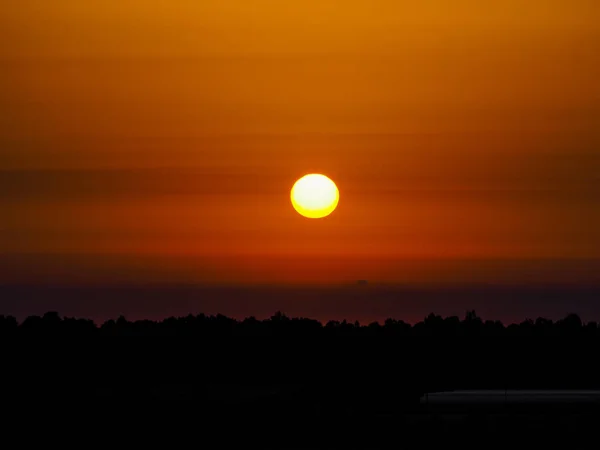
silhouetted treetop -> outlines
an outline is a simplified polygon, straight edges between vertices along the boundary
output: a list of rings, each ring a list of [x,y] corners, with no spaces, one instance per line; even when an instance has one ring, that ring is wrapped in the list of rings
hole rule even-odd
[[[275,312],[270,318],[260,320],[253,316],[240,320],[221,315],[189,314],[183,317],[168,317],[161,321],[141,320],[131,321],[122,315],[117,318],[108,320],[99,326],[89,319],[62,317],[57,312],[51,311],[41,316],[29,316],[20,323],[12,316],[0,316],[0,332],[4,334],[41,334],[104,335],[208,335],[214,334],[235,336],[254,335],[305,335],[309,336],[328,335],[367,335],[392,337],[429,336],[441,337],[462,336],[570,336],[584,334],[589,337],[596,336],[600,337],[600,329],[595,321],[584,324],[577,314],[569,314],[563,319],[555,321],[540,317],[535,320],[528,318],[519,323],[506,326],[498,320],[484,320],[470,309],[462,320],[455,316],[444,317],[431,313],[418,323],[412,324],[393,318],[386,319],[383,323],[373,322],[363,326],[358,322],[331,320],[324,324],[316,320],[302,317],[296,318],[290,317],[280,311]]]

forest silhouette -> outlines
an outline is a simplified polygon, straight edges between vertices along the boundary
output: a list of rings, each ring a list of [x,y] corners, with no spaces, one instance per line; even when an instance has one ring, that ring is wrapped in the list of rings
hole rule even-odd
[[[0,316],[0,334],[17,348],[25,343],[38,342],[41,348],[51,342],[61,342],[52,349],[57,358],[64,357],[63,369],[79,360],[95,362],[91,374],[106,372],[105,380],[115,378],[112,368],[118,365],[121,379],[131,373],[141,374],[139,380],[150,379],[158,374],[180,380],[197,377],[204,379],[270,382],[299,379],[322,383],[376,379],[378,386],[396,386],[398,390],[415,394],[463,388],[503,389],[508,388],[600,388],[600,366],[597,362],[600,328],[596,322],[585,323],[574,313],[556,321],[540,318],[506,326],[499,321],[483,320],[473,311],[467,311],[463,319],[453,316],[445,318],[431,314],[415,325],[394,319],[366,324],[332,321],[325,323],[305,318],[291,318],[279,311],[263,321],[252,317],[238,320],[222,315],[192,315],[166,318],[161,321],[140,320],[130,321],[123,316],[98,325],[87,319],[63,317],[54,312],[28,317],[20,323],[13,317]]]
[[[583,323],[575,313],[557,321],[540,318],[506,326],[497,321],[484,320],[469,310],[463,318],[429,315],[415,325],[391,318],[382,323],[363,324],[334,321],[323,323],[305,318],[291,318],[278,311],[271,318],[238,320],[221,315],[194,315],[167,318],[161,321],[115,319],[98,325],[87,319],[63,317],[54,312],[28,317],[20,322],[10,316],[0,316],[0,330],[3,346],[3,407],[17,425],[64,424],[112,439],[124,432],[150,439],[161,430],[169,443],[173,436],[197,437],[201,429],[203,442],[214,442],[218,445],[255,442],[265,448],[385,448],[402,433],[402,439],[421,439],[432,431],[439,437],[489,437],[498,426],[507,427],[506,438],[516,439],[532,419],[548,432],[572,433],[556,424],[572,412],[549,416],[545,410],[525,421],[521,411],[509,414],[499,426],[479,414],[469,414],[449,428],[443,414],[424,409],[423,399],[428,393],[461,389],[600,389],[600,368],[597,360],[600,328],[596,322]],[[593,410],[578,422],[582,429],[599,416]]]
[[[442,317],[431,313],[422,320],[414,324],[390,318],[382,322],[362,323],[332,320],[325,323],[316,320],[302,317],[296,318],[290,317],[279,311],[269,318],[260,320],[252,316],[241,320],[221,315],[190,314],[184,317],[168,317],[161,321],[143,320],[130,321],[123,316],[106,321],[99,325],[90,319],[62,317],[56,312],[48,312],[41,316],[29,316],[19,323],[15,317],[0,315],[0,332],[4,334],[25,335],[34,334],[84,336],[174,336],[215,335],[232,337],[261,336],[307,337],[352,336],[397,338],[402,337],[531,337],[600,337],[600,326],[594,321],[584,323],[577,314],[569,314],[561,320],[555,321],[541,317],[507,325],[497,320],[483,320],[471,309],[462,320],[457,316]]]

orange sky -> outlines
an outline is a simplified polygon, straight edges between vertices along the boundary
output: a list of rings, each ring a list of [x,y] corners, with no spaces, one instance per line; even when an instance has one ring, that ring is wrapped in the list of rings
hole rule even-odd
[[[19,0],[0,13],[0,282],[54,278],[164,281],[331,281],[364,278],[376,280],[519,280],[594,279],[580,259],[600,259],[600,4],[596,0],[462,1],[315,1]],[[341,197],[339,209],[326,220],[309,221],[296,215],[289,202],[289,191],[296,179],[308,172],[323,172],[338,182]],[[482,271],[472,260],[506,261],[504,271]],[[515,261],[537,260],[526,270]]]

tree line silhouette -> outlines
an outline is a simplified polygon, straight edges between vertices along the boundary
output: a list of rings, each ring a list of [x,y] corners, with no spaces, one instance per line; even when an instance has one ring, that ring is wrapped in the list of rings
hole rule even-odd
[[[432,313],[414,325],[394,319],[366,324],[343,321],[322,322],[305,318],[291,318],[280,312],[262,320],[251,317],[239,321],[223,315],[191,315],[155,321],[118,318],[99,325],[88,319],[62,317],[55,312],[29,317],[20,322],[11,316],[0,316],[2,359],[3,407],[15,417],[26,417],[25,423],[46,423],[51,418],[83,428],[110,418],[129,430],[134,419],[144,424],[139,433],[168,426],[178,431],[183,424],[190,430],[201,428],[208,434],[221,425],[226,437],[232,428],[250,435],[260,429],[278,430],[285,441],[309,435],[308,444],[324,429],[337,441],[345,435],[349,446],[357,438],[348,431],[361,432],[369,449],[374,435],[393,439],[397,435],[398,419],[391,419],[384,435],[380,416],[420,406],[424,393],[460,389],[600,389],[600,328],[596,322],[584,322],[574,313],[556,321],[540,318],[509,325],[480,318],[473,310],[460,317],[441,317]],[[420,430],[406,424],[403,433],[423,434],[432,427]],[[99,427],[89,433],[104,433],[108,428]]]
[[[442,317],[431,313],[421,321],[414,324],[390,318],[381,323],[377,322],[362,324],[357,321],[353,322],[332,320],[325,323],[309,318],[292,318],[279,311],[269,318],[261,320],[254,317],[239,320],[219,314],[213,315],[198,314],[181,317],[170,317],[160,321],[144,320],[129,321],[123,315],[116,319],[107,320],[100,325],[89,319],[62,317],[56,312],[48,312],[41,316],[29,316],[19,324],[15,317],[0,315],[0,334],[52,334],[126,336],[136,335],[143,336],[185,336],[214,334],[232,336],[301,336],[312,337],[336,335],[403,337],[513,337],[533,336],[558,337],[600,337],[600,328],[595,321],[584,323],[577,314],[569,314],[562,319],[554,321],[547,318],[527,319],[519,323],[505,325],[499,320],[483,320],[472,310],[467,312],[462,320],[457,316]]]
[[[371,391],[380,389],[389,397],[392,391],[399,398],[408,393],[415,399],[427,392],[457,389],[552,388],[600,388],[600,328],[596,322],[584,322],[574,313],[556,321],[540,318],[506,326],[499,321],[483,320],[473,311],[468,311],[462,319],[431,314],[415,325],[394,319],[366,324],[343,321],[322,322],[305,318],[291,318],[280,312],[262,320],[251,317],[239,320],[221,315],[194,315],[167,318],[159,321],[141,320],[130,321],[123,317],[97,325],[92,320],[63,317],[54,312],[28,317],[20,323],[13,317],[0,316],[0,334],[6,344],[5,361],[5,375],[20,383],[50,366],[55,369],[41,381],[53,380],[58,383],[79,383],[84,379],[113,383],[169,381],[196,383],[201,380],[268,384],[301,380],[305,384],[322,386],[330,396],[337,391],[342,398],[347,385],[368,386]]]

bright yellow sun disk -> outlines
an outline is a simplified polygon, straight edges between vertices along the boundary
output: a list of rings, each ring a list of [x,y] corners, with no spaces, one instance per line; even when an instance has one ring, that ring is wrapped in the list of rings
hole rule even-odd
[[[318,174],[308,174],[297,181],[294,185],[291,191],[291,201],[293,206],[298,213],[305,217],[314,219],[326,217],[332,213],[337,207],[339,200],[339,190],[333,181],[324,175]]]

